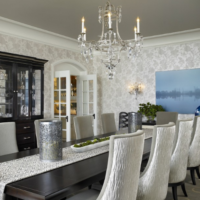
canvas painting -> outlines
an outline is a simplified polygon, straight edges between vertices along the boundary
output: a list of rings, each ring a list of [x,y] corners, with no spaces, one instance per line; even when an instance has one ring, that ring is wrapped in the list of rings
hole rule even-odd
[[[187,70],[180,70],[166,71],[162,71],[156,72],[156,104],[158,105],[162,105],[166,111],[177,112],[181,114],[194,114],[196,109],[200,104],[200,69],[189,69]]]

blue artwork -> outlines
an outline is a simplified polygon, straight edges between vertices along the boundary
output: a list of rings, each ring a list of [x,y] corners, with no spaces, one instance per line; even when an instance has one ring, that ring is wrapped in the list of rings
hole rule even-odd
[[[183,114],[194,114],[197,108],[200,104],[200,69],[190,69],[186,70],[163,71],[156,72],[156,104],[158,105],[162,105],[166,111],[172,111],[177,112]]]

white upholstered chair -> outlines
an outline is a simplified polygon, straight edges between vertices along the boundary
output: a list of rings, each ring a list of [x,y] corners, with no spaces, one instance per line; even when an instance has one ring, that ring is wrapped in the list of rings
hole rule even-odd
[[[36,140],[37,144],[37,148],[39,148],[39,144],[41,143],[39,143],[40,139],[39,141],[40,137],[40,122],[50,120],[54,120],[54,119],[54,118],[50,118],[46,119],[42,119],[36,120],[34,122],[35,128]],[[59,118],[56,119],[56,118],[55,119],[56,120]]]
[[[193,184],[194,185],[196,185],[195,174],[195,172],[196,170],[199,180],[200,178],[199,168],[200,164],[200,116],[195,116],[194,121],[192,135],[190,147],[189,152],[188,164],[187,166],[190,171],[191,176]]]
[[[153,134],[151,150],[149,160],[146,167],[144,171],[141,175],[140,177],[137,196],[137,200],[164,200],[166,197],[168,188],[168,184],[170,167],[170,162],[173,148],[173,144],[175,133],[175,125],[174,123],[170,123],[166,125],[154,126],[154,130]]]
[[[115,135],[110,137],[109,156],[108,163],[105,180],[102,189],[100,193],[91,189],[78,194],[68,199],[71,200],[82,200],[80,199],[89,200],[135,200],[137,195],[138,182],[141,163],[144,145],[144,133],[140,130],[135,133],[122,135]]]
[[[173,152],[171,160],[170,170],[169,181],[169,186],[173,188],[172,189],[174,200],[177,200],[177,186],[181,185],[184,194],[187,198],[187,193],[186,193],[184,181],[186,177],[187,171],[187,166],[189,150],[192,132],[193,120],[178,120],[176,126],[176,130],[175,143]]]
[[[114,113],[105,113],[101,115],[102,122],[103,128],[103,132],[106,133],[116,132],[117,131],[115,121]]]
[[[4,155],[18,152],[18,149],[16,137],[16,131],[15,122],[6,122],[4,123],[0,123],[0,156]]]
[[[92,123],[93,119],[93,116],[91,115],[87,115],[89,116],[78,116],[74,117],[74,125],[76,137],[76,139],[80,139],[89,137],[94,136]]]
[[[157,117],[156,125],[160,125],[167,124],[170,122],[174,122],[176,124],[178,117],[178,113],[176,112],[168,112],[160,111],[156,113],[156,119]]]

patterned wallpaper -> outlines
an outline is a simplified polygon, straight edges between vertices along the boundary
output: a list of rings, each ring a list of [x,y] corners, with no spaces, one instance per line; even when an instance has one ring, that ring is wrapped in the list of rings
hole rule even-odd
[[[105,66],[102,65],[98,56],[95,57],[90,63],[86,63],[79,53],[77,53],[67,50],[42,44],[1,34],[0,35],[0,51],[2,51],[19,54],[41,58],[49,60],[49,61],[45,66],[44,103],[44,113],[45,117],[50,117],[51,113],[50,109],[51,107],[51,71],[52,63],[61,59],[72,59],[77,61],[84,65],[88,70],[88,74],[97,73],[98,81],[98,122],[98,133],[102,133],[102,128],[100,115],[101,113],[114,112],[116,119],[116,124],[118,127],[118,118],[119,112],[124,111],[126,112],[137,111],[139,103],[143,103],[148,102],[155,103],[155,71],[187,69],[192,68],[200,68],[200,41],[181,44],[147,48],[143,49],[141,56],[132,60],[127,59],[127,55],[122,55],[121,59],[121,63],[117,66],[115,78],[114,80],[108,80],[105,70]],[[137,81],[142,82],[145,86],[143,93],[138,95],[138,99],[136,100],[134,95],[130,95],[128,92],[128,85],[135,83]]]
[[[94,66],[98,67],[98,75],[100,80],[99,81],[102,85],[99,94],[101,101],[100,105],[102,112],[114,112],[115,114],[117,126],[118,126],[118,120],[119,112],[124,111],[126,112],[137,111],[140,103],[144,103],[148,102],[155,103],[155,72],[158,71],[175,70],[196,68],[200,68],[200,41],[196,42],[193,42],[181,44],[177,44],[166,46],[154,47],[143,49],[141,56],[133,60],[129,60],[126,55],[123,55],[121,59],[121,64],[117,66],[115,78],[114,80],[110,81],[107,77],[101,66],[97,57],[94,61]],[[128,85],[136,82],[140,82],[144,84],[145,88],[142,94],[139,94],[137,100],[136,100],[134,95],[130,95],[128,92]],[[183,115],[178,118],[183,119],[187,118],[187,116]]]

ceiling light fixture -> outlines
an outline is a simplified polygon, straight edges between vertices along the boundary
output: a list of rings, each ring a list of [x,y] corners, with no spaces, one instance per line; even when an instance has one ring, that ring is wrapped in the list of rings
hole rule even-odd
[[[101,53],[101,62],[105,65],[108,70],[107,72],[109,79],[113,79],[115,72],[114,70],[120,62],[120,55],[122,51],[126,51],[129,58],[133,58],[139,54],[142,46],[143,38],[140,33],[140,20],[141,19],[137,18],[137,27],[134,28],[135,34],[135,38],[130,40],[122,40],[119,33],[118,28],[118,24],[121,22],[122,16],[121,12],[123,7],[119,6],[117,8],[108,1],[104,8],[99,7],[99,21],[102,25],[102,32],[99,41],[86,41],[86,29],[84,26],[85,20],[83,16],[82,21],[82,32],[78,37],[78,41],[81,48],[81,54],[85,57],[86,61],[93,58],[93,50],[100,51]],[[116,21],[116,32],[113,31],[112,25],[113,21]],[[107,31],[104,30],[107,29]]]

